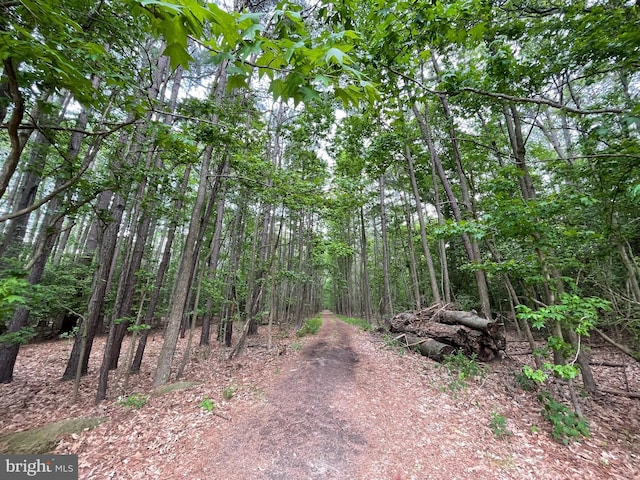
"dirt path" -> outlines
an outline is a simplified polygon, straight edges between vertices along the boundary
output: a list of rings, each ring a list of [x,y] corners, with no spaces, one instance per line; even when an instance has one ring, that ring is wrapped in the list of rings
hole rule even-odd
[[[351,345],[353,328],[339,321],[326,311],[323,315],[323,326],[304,348],[300,357],[294,362],[287,365],[288,370],[267,395],[265,407],[254,416],[244,420],[236,427],[237,432],[226,441],[212,462],[204,470],[204,478],[228,478],[226,473],[221,477],[219,472],[237,472],[234,478],[252,479],[357,478],[351,469],[366,443],[364,435],[334,404],[333,400],[342,391],[353,388],[358,359]]]
[[[340,321],[329,312],[323,312],[323,326],[317,335],[306,339],[303,351],[283,364],[278,378],[265,392],[263,401],[250,414],[238,419],[221,442],[213,434],[208,438],[219,443],[209,452],[212,457],[194,470],[191,479],[294,480],[312,479],[361,480],[461,480],[527,479],[546,480],[569,479],[635,479],[640,472],[635,457],[612,447],[617,441],[600,435],[598,424],[592,421],[593,438],[567,447],[551,440],[548,432],[529,428],[539,422],[539,405],[528,392],[518,392],[505,382],[506,372],[491,372],[482,382],[472,382],[462,391],[451,391],[449,376],[437,365],[421,357],[386,348],[379,337],[372,336]],[[499,439],[489,423],[495,414],[505,419],[509,435]]]
[[[552,439],[550,426],[541,416],[536,394],[519,388],[513,374],[521,370],[524,358],[513,351],[513,356],[485,366],[486,374],[462,387],[441,365],[393,345],[388,338],[347,325],[326,311],[318,334],[298,340],[288,330],[272,334],[279,347],[270,349],[266,329],[253,339],[245,356],[229,361],[225,359],[227,352],[218,345],[195,351],[184,377],[194,385],[157,396],[151,386],[153,367],[162,343],[159,338],[151,338],[143,371],[132,378],[128,393],[140,394],[147,401],[140,409],[124,407],[114,393],[110,400],[95,406],[95,384],[105,338],[97,339],[88,377],[82,381],[79,402],[70,404],[72,384],[59,381],[60,370],[72,346],[63,340],[22,347],[13,384],[0,384],[0,434],[35,428],[66,418],[104,417],[108,420],[92,430],[62,437],[54,453],[78,455],[81,480],[272,480],[334,479],[339,480],[626,480],[640,477],[640,401],[623,397],[597,396],[583,404],[591,429],[590,438],[564,445]],[[613,388],[622,388],[611,368],[600,367],[598,381]],[[630,364],[624,371],[624,379],[632,381],[631,390],[640,390],[640,368]],[[601,348],[595,353],[594,360],[625,361]],[[497,435],[495,420],[501,418],[506,435]],[[204,399],[216,405],[214,413],[202,407]],[[235,392],[232,399],[223,393],[231,386]],[[184,351],[186,339],[178,347]]]

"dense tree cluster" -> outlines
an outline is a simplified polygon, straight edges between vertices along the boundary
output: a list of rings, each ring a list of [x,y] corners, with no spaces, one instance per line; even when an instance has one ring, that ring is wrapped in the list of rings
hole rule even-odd
[[[235,319],[245,323],[230,354],[237,355],[260,322],[294,324],[323,307],[376,323],[402,310],[438,303],[478,310],[486,319],[499,315],[531,341],[543,331],[554,363],[538,362],[539,370],[570,378],[581,372],[586,390],[595,390],[582,337],[598,332],[633,356],[640,346],[640,105],[640,6],[628,1],[466,0],[429,1],[207,2],[196,0],[0,1],[0,152],[3,162],[0,177],[0,382],[11,382],[20,344],[43,332],[75,334],[74,349],[61,376],[78,380],[86,370],[95,334],[108,332],[97,398],[107,395],[109,369],[139,370],[149,328],[164,328],[165,338],[154,381],[157,386],[170,380],[177,339],[202,323],[201,345],[209,344],[212,332],[230,347]],[[132,347],[121,352],[125,337]]]

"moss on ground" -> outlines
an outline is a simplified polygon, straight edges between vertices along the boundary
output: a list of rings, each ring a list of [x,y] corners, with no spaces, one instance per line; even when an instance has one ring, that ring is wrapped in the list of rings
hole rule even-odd
[[[188,389],[201,384],[201,382],[177,382],[169,384],[158,387],[154,392],[154,395],[162,395],[176,391],[181,390]]]
[[[42,454],[50,452],[55,448],[61,435],[76,433],[93,428],[107,420],[107,418],[90,417],[86,418],[67,419],[34,429],[13,433],[0,437],[0,452],[4,454]]]

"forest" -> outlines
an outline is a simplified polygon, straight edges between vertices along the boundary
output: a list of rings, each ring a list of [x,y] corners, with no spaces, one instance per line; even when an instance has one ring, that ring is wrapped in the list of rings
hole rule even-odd
[[[598,389],[590,368],[587,340],[596,336],[638,361],[640,347],[640,2],[619,0],[323,0],[311,1],[233,0],[0,0],[0,333],[0,383],[11,383],[21,346],[37,339],[67,338],[74,342],[69,358],[58,366],[61,379],[78,382],[86,372],[95,337],[107,334],[95,401],[109,397],[109,372],[123,366],[135,374],[146,361],[145,348],[150,331],[163,330],[162,350],[154,360],[154,387],[169,383],[180,359],[174,358],[178,339],[202,327],[190,348],[221,341],[237,356],[260,325],[300,326],[304,319],[324,308],[380,326],[398,313],[442,304],[503,323],[540,351],[535,342],[543,338],[545,346],[525,373],[536,381],[552,376],[579,381],[587,393]]]

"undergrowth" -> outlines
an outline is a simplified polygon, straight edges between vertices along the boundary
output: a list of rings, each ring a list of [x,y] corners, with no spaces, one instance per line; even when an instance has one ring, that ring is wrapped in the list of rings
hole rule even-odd
[[[354,318],[338,315],[338,318],[342,321],[348,324],[356,326],[360,328],[365,331],[372,331],[374,327],[370,323],[363,319],[359,318]]]
[[[316,317],[313,317],[306,320],[303,325],[296,333],[297,337],[302,337],[308,335],[317,333],[320,328],[322,324],[322,320],[320,316]]]
[[[573,440],[577,440],[590,437],[590,429],[588,421],[565,405],[556,401],[549,392],[544,391],[538,396],[538,400],[544,405],[540,415],[552,424],[552,435],[554,439],[561,442],[566,445]]]
[[[467,381],[485,377],[486,372],[485,368],[476,361],[475,353],[468,357],[461,352],[445,356],[441,365],[446,370],[450,380],[447,388],[454,393],[460,391],[465,390],[467,386]]]
[[[149,397],[143,394],[137,393],[128,396],[120,399],[118,403],[126,408],[130,408],[139,409],[143,407],[147,402]]]
[[[513,434],[507,427],[507,422],[505,416],[495,411],[491,413],[489,423],[489,427],[492,431],[494,435],[498,438],[502,439]]]
[[[211,412],[217,408],[217,406],[216,402],[211,399],[207,397],[204,397],[203,400],[198,403],[198,406],[204,410],[204,411]]]
[[[385,333],[381,337],[385,344],[386,348],[393,350],[400,355],[403,355],[406,351],[405,346],[399,341],[397,337],[395,337],[391,334]]]

